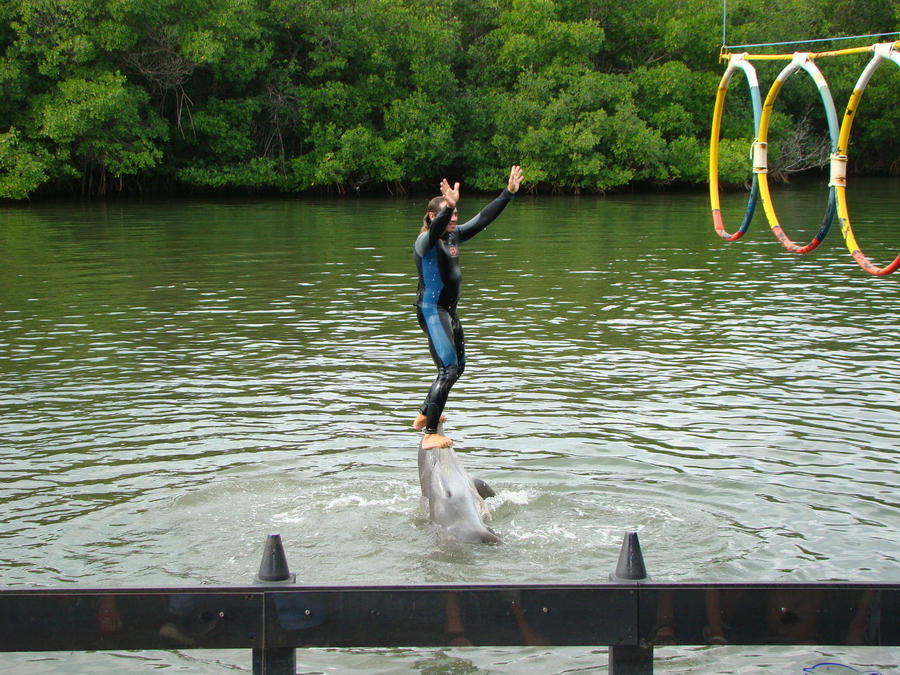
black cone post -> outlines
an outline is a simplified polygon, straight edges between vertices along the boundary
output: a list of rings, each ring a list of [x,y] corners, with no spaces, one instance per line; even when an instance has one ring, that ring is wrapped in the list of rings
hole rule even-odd
[[[259,571],[256,578],[256,582],[264,586],[270,584],[275,586],[293,583],[296,577],[290,573],[280,534],[270,534],[267,538]],[[295,675],[297,671],[296,666],[296,649],[292,647],[273,647],[265,646],[261,648],[254,648],[252,654],[252,669],[253,675]],[[273,601],[271,606],[276,612],[275,619],[277,620],[277,606]]]
[[[291,578],[285,553],[280,534],[270,534],[267,539],[264,550],[263,556],[257,577],[258,581],[269,582],[285,581]]]
[[[611,575],[611,580],[616,581],[631,581],[646,580],[648,577],[642,554],[637,532],[626,532],[624,538],[615,572]]]

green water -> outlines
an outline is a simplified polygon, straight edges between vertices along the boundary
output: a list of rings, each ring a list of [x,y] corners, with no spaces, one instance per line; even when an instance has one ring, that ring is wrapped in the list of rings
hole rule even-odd
[[[706,194],[593,198],[519,197],[489,229],[461,250],[468,367],[449,398],[447,428],[466,467],[492,484],[499,495],[489,501],[502,547],[448,545],[429,525],[419,494],[412,420],[434,374],[414,313],[415,272],[411,250],[424,200],[157,201],[140,203],[52,204],[0,208],[0,542],[0,573],[4,586],[245,584],[253,580],[266,534],[279,531],[300,584],[603,582],[613,570],[624,531],[639,530],[649,572],[658,580],[898,580],[897,440],[900,436],[900,276],[872,279],[853,263],[836,228],[817,251],[801,259],[781,249],[759,213],[745,240],[729,245],[714,235]],[[421,650],[406,654],[317,652],[318,668],[447,672],[556,672],[606,661],[590,651],[494,650],[448,656]],[[850,194],[854,229],[866,253],[883,265],[899,251],[895,181],[855,181]],[[825,200],[824,188],[809,183],[776,192],[776,209],[788,235],[799,242],[817,232]],[[212,672],[249,668],[249,654],[204,655],[149,656],[144,666]],[[736,664],[811,667],[818,653],[800,649],[735,654]],[[673,650],[663,672],[721,672],[716,659],[701,651]],[[92,669],[138,667],[121,656],[78,655]],[[723,198],[726,222],[733,231],[744,210],[744,195]],[[8,657],[20,672],[46,672],[37,657]],[[491,196],[463,196],[460,218],[472,216]]]

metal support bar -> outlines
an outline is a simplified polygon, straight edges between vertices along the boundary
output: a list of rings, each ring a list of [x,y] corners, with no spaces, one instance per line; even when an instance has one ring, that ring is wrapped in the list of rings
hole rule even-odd
[[[609,674],[614,675],[653,675],[653,647],[647,640],[641,639],[640,630],[635,635],[636,639],[633,644],[612,644],[609,650]],[[630,531],[625,533],[615,570],[610,575],[610,580],[617,582],[632,582],[638,585],[649,580],[637,532]]]
[[[609,651],[609,675],[653,675],[653,646],[613,645]]]
[[[270,534],[267,539],[259,571],[256,578],[257,585],[274,586],[294,583],[297,576],[290,572],[280,534]],[[266,647],[253,649],[252,660],[252,675],[296,675],[296,651],[294,647]],[[267,618],[278,613],[274,597],[266,595],[263,610]],[[264,644],[268,645],[268,641],[264,639]]]

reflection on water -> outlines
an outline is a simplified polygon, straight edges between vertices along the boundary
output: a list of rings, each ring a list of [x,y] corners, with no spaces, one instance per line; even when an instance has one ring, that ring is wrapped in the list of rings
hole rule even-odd
[[[33,206],[0,210],[0,410],[2,576],[5,585],[247,583],[256,570],[266,533],[279,530],[299,581],[314,584],[603,581],[614,567],[623,531],[638,529],[651,575],[670,580],[896,579],[898,510],[895,447],[900,433],[898,276],[874,280],[855,266],[835,228],[820,248],[802,259],[780,249],[760,213],[743,241],[729,245],[714,235],[705,195],[663,195],[603,199],[521,198],[462,252],[464,283],[461,311],[470,365],[450,396],[448,429],[468,470],[493,484],[494,525],[506,543],[499,547],[451,546],[434,535],[421,504],[415,464],[416,434],[408,427],[434,373],[413,313],[415,285],[411,246],[422,213],[418,201],[262,201]],[[895,180],[865,183],[866,202],[850,193],[854,229],[867,254],[881,265],[895,257]],[[826,191],[818,186],[796,186],[777,196],[779,219],[795,241],[814,234]],[[743,196],[723,199],[726,224],[741,217]],[[490,197],[472,197],[460,203],[461,217]]]

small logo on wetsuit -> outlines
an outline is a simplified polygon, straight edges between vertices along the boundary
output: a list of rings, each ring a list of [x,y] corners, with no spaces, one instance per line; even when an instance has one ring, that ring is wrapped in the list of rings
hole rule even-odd
[[[458,257],[458,250],[456,246],[450,245],[448,251],[449,249],[449,254],[454,257]]]

